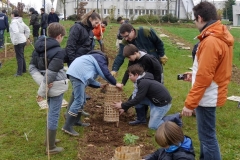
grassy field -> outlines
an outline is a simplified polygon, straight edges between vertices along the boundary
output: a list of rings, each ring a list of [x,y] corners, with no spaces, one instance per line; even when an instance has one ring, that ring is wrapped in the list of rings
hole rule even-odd
[[[40,110],[35,100],[36,96],[37,86],[28,73],[20,77],[14,77],[16,70],[16,58],[5,60],[0,71],[0,130],[0,160],[38,160],[47,159],[45,152],[45,148],[43,144],[45,134],[46,114],[46,110]],[[192,65],[191,51],[187,50],[181,50],[172,42],[171,38],[162,38],[165,45],[165,52],[169,59],[167,63],[164,67],[165,85],[170,92],[173,98],[173,104],[169,114],[181,111],[183,107],[186,96],[191,87],[190,83],[176,80],[177,74],[186,72]],[[240,111],[237,107],[237,102],[227,101],[224,107],[217,109],[217,134],[220,145],[223,160],[236,160],[240,159],[239,147],[240,143],[238,136],[240,123],[239,119],[240,115]],[[52,156],[51,159],[60,160],[70,160],[77,159],[77,149],[79,137],[70,137],[60,131],[64,121],[63,117],[60,118],[57,137],[63,140],[59,146],[64,147],[65,151],[60,154]],[[182,39],[190,44],[194,45],[198,41],[193,39],[198,33],[197,29],[191,27],[160,25],[153,26],[159,34],[163,32],[174,34],[176,38]],[[192,137],[196,153],[197,159],[199,154],[199,144],[197,136],[196,121],[194,117],[183,117],[184,124],[183,129],[186,135]],[[104,47],[114,48],[115,44],[115,39],[116,33],[111,32],[111,28],[119,26],[116,24],[109,24],[106,31],[105,36],[106,42]],[[234,64],[240,68],[239,55],[239,29],[232,29],[231,32],[235,38],[234,55]],[[239,91],[238,84],[230,82],[228,96],[233,95],[239,95]],[[30,60],[30,56],[33,50],[32,46],[28,45],[25,50],[25,57],[28,65]],[[131,94],[132,87],[132,83],[128,82],[125,91],[127,95]],[[126,62],[119,72],[118,80],[121,81],[121,75],[125,72]],[[66,21],[61,23],[65,25],[68,32],[70,26],[75,22]],[[71,88],[63,97],[67,100],[70,98]],[[62,43],[62,47],[66,46],[67,35]],[[83,133],[84,131],[80,128],[78,132]],[[65,108],[60,112],[65,112]]]

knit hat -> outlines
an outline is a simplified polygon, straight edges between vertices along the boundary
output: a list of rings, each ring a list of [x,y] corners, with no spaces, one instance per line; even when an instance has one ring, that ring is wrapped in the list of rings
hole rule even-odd
[[[30,12],[34,12],[36,10],[34,8],[30,8],[29,11]]]

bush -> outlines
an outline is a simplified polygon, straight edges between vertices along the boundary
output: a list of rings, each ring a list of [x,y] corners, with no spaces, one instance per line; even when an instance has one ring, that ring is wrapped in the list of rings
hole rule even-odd
[[[171,14],[167,14],[163,16],[161,20],[164,22],[169,22],[174,23],[178,22],[178,18],[176,17]]]
[[[151,15],[146,15],[138,16],[136,20],[135,21],[135,22],[142,23],[149,23],[147,22],[152,23],[158,23],[160,19],[159,16],[152,15],[150,14]]]
[[[77,16],[78,15],[74,14],[67,17],[68,20],[77,21]]]

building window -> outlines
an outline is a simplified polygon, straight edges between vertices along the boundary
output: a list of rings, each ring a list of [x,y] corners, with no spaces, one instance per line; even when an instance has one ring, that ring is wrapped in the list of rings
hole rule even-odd
[[[135,9],[135,15],[138,15],[138,11],[139,10]]]
[[[145,14],[145,10],[142,10],[142,14],[144,15]]]
[[[132,15],[133,15],[133,9],[129,9],[129,14]]]
[[[118,9],[118,14],[120,14],[120,9]]]
[[[104,14],[108,14],[107,11],[107,9],[104,9]]]
[[[162,15],[165,15],[166,14],[166,10],[162,10]]]
[[[149,14],[149,10],[146,10],[146,14],[148,15]]]

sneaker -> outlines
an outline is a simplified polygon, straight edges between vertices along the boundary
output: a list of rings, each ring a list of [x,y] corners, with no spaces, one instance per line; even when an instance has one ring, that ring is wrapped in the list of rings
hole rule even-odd
[[[130,120],[129,125],[134,125],[147,124],[147,122],[145,121],[135,120],[136,121],[131,121]]]

